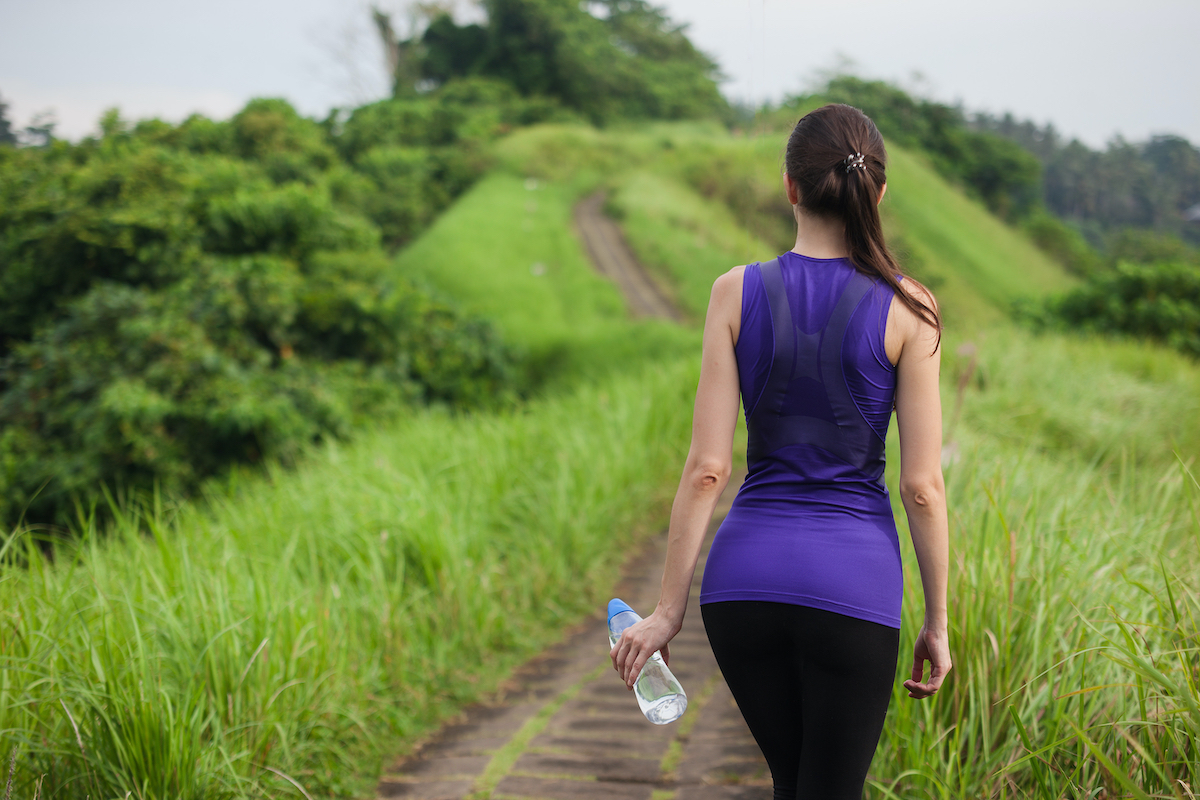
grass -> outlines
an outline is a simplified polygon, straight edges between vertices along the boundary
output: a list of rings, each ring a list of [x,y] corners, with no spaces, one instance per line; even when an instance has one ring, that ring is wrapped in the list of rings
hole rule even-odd
[[[1087,797],[1127,795],[1121,776],[1154,795],[1171,797],[1200,780],[1196,749],[1198,725],[1196,671],[1200,664],[1200,583],[1194,579],[1200,533],[1200,491],[1175,455],[1190,464],[1200,453],[1195,421],[1200,410],[1200,369],[1160,348],[1028,335],[1011,329],[979,344],[980,379],[964,383],[963,413],[955,434],[956,454],[946,473],[952,519],[951,628],[956,667],[943,691],[934,702],[915,703],[897,686],[872,772],[872,797]],[[907,584],[899,675],[906,676],[911,642],[924,613],[915,563],[906,547]],[[947,357],[948,389],[964,374],[967,357]],[[1032,399],[1041,396],[1036,413],[1024,414]]]
[[[572,230],[572,209],[576,200],[595,185],[583,180],[553,182],[500,171],[483,179],[434,224],[430,230],[396,259],[397,271],[430,283],[471,311],[493,319],[507,341],[524,349],[533,386],[550,381],[566,386],[582,378],[594,378],[613,370],[626,370],[650,359],[684,355],[695,350],[697,336],[668,323],[655,320],[632,322],[617,287],[595,273]]]
[[[495,682],[507,669],[554,639],[562,626],[599,605],[614,581],[625,544],[663,523],[671,483],[686,451],[695,366],[681,363],[624,376],[498,416],[460,417],[428,412],[344,446],[325,446],[294,471],[245,478],[211,496],[208,505],[123,511],[114,530],[57,548],[52,564],[27,534],[8,541],[0,593],[0,729],[5,747],[18,744],[18,796],[45,774],[44,797],[275,797],[290,791],[279,770],[317,795],[365,793],[383,756]]]
[[[735,265],[772,258],[776,252],[772,247],[740,226],[724,204],[704,197],[688,186],[668,176],[647,171],[633,174],[621,183],[610,200],[623,222],[623,231],[640,261],[675,289],[679,304],[695,322],[703,322],[714,279]]]
[[[918,279],[925,281],[938,296],[949,326],[975,331],[1000,322],[1011,306],[1020,300],[1070,288],[1078,282],[1028,240],[955,187],[948,185],[920,156],[896,147],[889,147],[888,190],[882,206],[887,234],[897,241],[902,260]]]

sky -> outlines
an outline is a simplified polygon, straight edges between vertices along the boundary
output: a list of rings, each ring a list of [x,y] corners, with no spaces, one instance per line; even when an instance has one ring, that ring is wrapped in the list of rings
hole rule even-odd
[[[969,111],[1012,112],[1099,147],[1118,134],[1135,142],[1157,133],[1174,133],[1200,144],[1200,3],[1196,0],[992,0],[859,0],[853,4],[802,0],[653,0],[687,28],[696,45],[716,59],[727,79],[721,88],[730,99],[760,103],[805,90],[830,71],[847,66],[863,77],[887,79],[937,100],[962,103]],[[224,119],[255,96],[286,97],[305,114],[322,117],[334,106],[352,106],[385,96],[387,87],[382,50],[370,25],[368,4],[359,0],[209,0],[184,4],[175,0],[0,0],[0,97],[10,105],[9,118],[22,128],[41,112],[52,111],[58,135],[74,139],[95,132],[103,110],[115,106],[129,119],[156,116],[176,122],[194,111]],[[406,0],[380,0],[402,30],[408,18]],[[470,0],[456,0],[459,19],[478,18],[481,12]]]

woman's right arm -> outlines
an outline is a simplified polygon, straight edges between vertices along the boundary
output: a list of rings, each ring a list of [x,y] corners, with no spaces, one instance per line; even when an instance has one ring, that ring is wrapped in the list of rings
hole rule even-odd
[[[903,330],[903,343],[897,366],[896,412],[900,439],[901,461],[900,490],[919,567],[926,607],[924,622],[914,647],[912,678],[903,683],[912,698],[922,699],[936,693],[952,666],[948,636],[947,590],[949,551],[945,488],[941,466],[942,422],[939,386],[940,354],[937,332],[897,300],[893,310],[898,311]],[[928,681],[922,681],[925,660],[931,665]],[[930,303],[933,297],[925,295],[921,299]]]

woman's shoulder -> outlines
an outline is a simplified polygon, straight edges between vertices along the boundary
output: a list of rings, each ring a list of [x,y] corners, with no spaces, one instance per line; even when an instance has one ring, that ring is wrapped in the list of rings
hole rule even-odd
[[[736,344],[740,329],[743,277],[746,271],[746,265],[741,265],[731,269],[717,278],[713,284],[707,318],[710,322],[719,320],[728,327],[732,334],[732,341]]]
[[[714,280],[712,292],[714,299],[735,292],[740,301],[742,285],[747,265],[740,265],[734,267]]]
[[[893,364],[897,363],[899,356],[909,344],[922,343],[922,352],[927,344],[931,353],[935,351],[938,337],[938,331],[909,306],[901,297],[900,292],[905,293],[908,297],[938,314],[939,309],[936,297],[928,288],[910,277],[904,277],[900,282],[900,291],[894,293],[889,310],[886,343],[889,359]]]
[[[916,302],[927,307],[936,313],[938,312],[938,304],[933,292],[916,280],[907,276],[899,276],[900,291]],[[895,291],[893,301],[893,310],[901,309],[900,314],[913,323],[921,321],[919,317],[903,300],[899,293]]]

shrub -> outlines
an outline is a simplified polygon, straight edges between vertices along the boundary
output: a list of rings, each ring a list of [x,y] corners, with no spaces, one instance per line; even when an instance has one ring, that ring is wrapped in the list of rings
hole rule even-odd
[[[1055,259],[1075,275],[1088,276],[1100,269],[1102,264],[1100,257],[1087,241],[1082,234],[1060,219],[1043,210],[1039,210],[1030,216],[1022,225],[1025,231],[1039,248]]]
[[[1042,321],[1103,333],[1131,335],[1160,341],[1194,357],[1200,357],[1200,266],[1176,262],[1167,262],[1148,265],[1120,262],[1112,269],[1093,275],[1084,286],[1048,303],[1042,317]]]
[[[511,354],[486,324],[465,318],[452,306],[394,273],[381,247],[380,229],[354,207],[385,221],[393,239],[409,237],[469,182],[462,168],[393,146],[378,147],[364,158],[365,175],[344,165],[323,128],[279,100],[254,101],[227,123],[214,123],[195,116],[178,127],[155,121],[130,127],[111,111],[102,121],[102,138],[0,153],[0,383],[0,524],[26,513],[33,522],[68,524],[74,505],[95,499],[101,482],[129,491],[185,492],[232,464],[291,458],[309,441],[347,433],[359,419],[395,413],[411,403],[492,404],[515,392]]]

